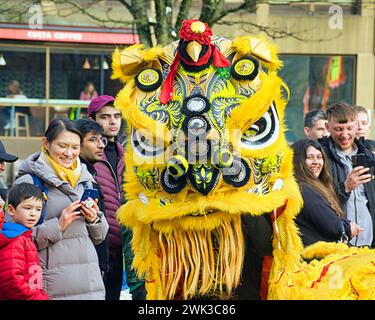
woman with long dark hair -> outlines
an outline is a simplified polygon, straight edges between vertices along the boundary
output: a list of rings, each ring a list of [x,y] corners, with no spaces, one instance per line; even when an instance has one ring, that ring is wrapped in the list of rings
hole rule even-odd
[[[296,223],[300,230],[303,242],[305,246],[310,245],[318,241],[337,242],[343,238],[349,240],[363,230],[361,227],[345,218],[333,187],[333,182],[326,164],[326,157],[319,142],[314,140],[302,139],[293,144],[294,157],[293,160],[295,177],[300,187],[304,203],[303,208],[296,218]]]
[[[42,140],[42,151],[29,156],[20,166],[19,173],[15,183],[27,182],[36,184],[45,189],[46,198],[45,213],[44,217],[33,230],[34,240],[37,246],[43,270],[43,286],[51,299],[88,300],[105,300],[105,290],[99,267],[97,254],[94,247],[105,239],[108,229],[108,224],[96,202],[92,201],[90,205],[86,202],[80,201],[85,189],[93,188],[94,179],[79,159],[81,140],[81,134],[74,122],[68,119],[53,119],[48,127]]]

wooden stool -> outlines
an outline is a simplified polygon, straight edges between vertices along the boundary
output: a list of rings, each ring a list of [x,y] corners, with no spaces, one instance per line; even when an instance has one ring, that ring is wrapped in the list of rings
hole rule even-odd
[[[20,131],[25,131],[25,135],[28,137],[30,136],[29,125],[29,119],[27,114],[20,112],[15,112],[15,131],[17,138],[19,135]],[[23,126],[20,125],[20,120],[23,120]]]

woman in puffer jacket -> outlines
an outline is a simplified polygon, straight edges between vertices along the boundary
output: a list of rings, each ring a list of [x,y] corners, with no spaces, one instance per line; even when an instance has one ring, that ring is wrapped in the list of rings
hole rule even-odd
[[[94,180],[84,164],[80,163],[79,159],[81,136],[74,123],[68,119],[54,119],[50,124],[42,140],[42,151],[31,155],[22,163],[15,183],[27,182],[33,184],[33,176],[39,177],[48,192],[45,213],[42,223],[33,229],[33,237],[38,250],[43,270],[43,288],[51,299],[85,300],[92,299],[105,299],[105,291],[94,246],[102,242],[108,231],[108,223],[96,204],[89,208],[80,200],[85,188],[91,188]]]

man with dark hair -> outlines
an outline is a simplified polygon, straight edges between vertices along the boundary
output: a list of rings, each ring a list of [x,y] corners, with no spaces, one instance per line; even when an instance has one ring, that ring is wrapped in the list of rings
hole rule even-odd
[[[361,246],[365,245],[374,247],[375,243],[374,231],[375,215],[375,182],[373,179],[373,174],[370,169],[375,163],[375,156],[366,146],[363,141],[356,139],[356,134],[358,126],[357,119],[357,114],[354,107],[346,103],[337,103],[327,108],[327,115],[328,121],[326,126],[331,135],[318,141],[323,145],[331,170],[336,192],[343,210],[347,219],[355,223],[364,229],[357,237],[353,237],[350,243],[356,246]],[[358,154],[364,154],[368,167],[361,166],[353,167],[352,156]]]
[[[95,168],[97,172],[97,180],[103,191],[106,215],[109,225],[109,270],[104,277],[104,281],[106,288],[106,300],[118,300],[120,297],[123,279],[123,262],[125,257],[125,266],[129,291],[135,299],[144,298],[144,281],[137,282],[134,274],[131,270],[131,265],[133,258],[130,241],[132,237],[130,230],[122,228],[116,218],[116,211],[125,201],[123,186],[124,160],[124,152],[122,146],[118,140],[122,119],[120,111],[114,107],[114,97],[104,95],[93,99],[90,103],[88,109],[88,115],[103,127],[104,131],[103,135],[107,138],[108,142],[101,160],[95,163]],[[131,283],[134,279],[134,285]]]
[[[307,138],[314,140],[321,138],[325,136],[329,136],[329,132],[327,130],[325,125],[327,121],[327,117],[325,113],[320,110],[316,110],[306,113],[304,123],[304,132]]]
[[[93,165],[102,158],[106,144],[107,146],[107,139],[102,136],[104,131],[102,127],[96,122],[90,119],[80,119],[75,121],[78,129],[81,132],[82,138],[80,153],[80,162],[86,164],[88,170],[95,180],[95,182],[97,173]],[[109,238],[107,233],[105,240],[100,244],[95,246],[98,255],[99,267],[102,273],[102,277],[109,269]],[[93,187],[97,189],[99,194],[98,201],[99,208],[105,215],[105,208],[103,196],[99,184],[94,182]]]

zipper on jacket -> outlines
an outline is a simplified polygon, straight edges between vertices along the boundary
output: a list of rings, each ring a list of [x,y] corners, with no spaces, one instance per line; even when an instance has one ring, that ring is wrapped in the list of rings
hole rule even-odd
[[[117,194],[119,202],[121,202],[121,195],[120,188],[117,176],[114,171],[110,163],[106,160],[100,160],[106,163],[109,167],[115,179],[116,185]]]

